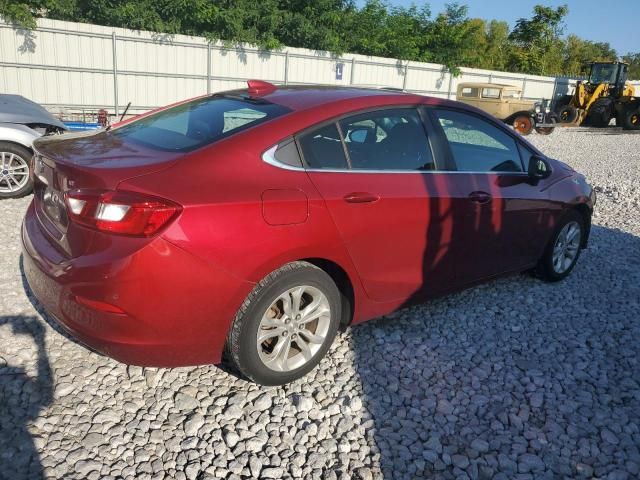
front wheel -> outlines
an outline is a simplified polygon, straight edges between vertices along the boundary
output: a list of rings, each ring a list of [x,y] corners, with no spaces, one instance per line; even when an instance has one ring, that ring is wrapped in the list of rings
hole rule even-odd
[[[262,385],[281,385],[302,377],[312,370],[324,356],[332,343],[340,323],[341,301],[340,292],[329,275],[318,267],[305,262],[293,262],[282,267],[269,275],[255,287],[236,315],[227,340],[227,351],[231,361],[244,376]]]
[[[575,266],[580,255],[585,228],[583,217],[577,211],[570,211],[558,225],[536,269],[538,276],[544,280],[550,282],[560,281],[569,275]]]
[[[514,118],[513,125],[514,129],[519,133],[524,136],[528,135],[532,132],[533,128],[533,121],[531,117],[527,115],[519,115]]]
[[[573,105],[567,105],[561,109],[558,115],[561,123],[569,124],[567,123],[573,123],[577,120],[578,116],[578,111]]]
[[[9,142],[0,142],[0,198],[16,198],[24,196],[31,193],[33,187],[30,177],[31,159],[32,155],[30,151],[23,147]]]

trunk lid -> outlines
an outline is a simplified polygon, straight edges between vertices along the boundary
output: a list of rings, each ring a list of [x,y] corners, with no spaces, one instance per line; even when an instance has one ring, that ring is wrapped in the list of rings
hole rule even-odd
[[[97,132],[85,132],[40,138],[34,144],[34,201],[38,218],[43,229],[54,244],[68,257],[75,257],[84,253],[91,245],[98,233],[71,222],[68,215],[64,195],[68,190],[116,190],[121,181],[162,170],[184,154],[152,150],[111,135],[108,131]]]

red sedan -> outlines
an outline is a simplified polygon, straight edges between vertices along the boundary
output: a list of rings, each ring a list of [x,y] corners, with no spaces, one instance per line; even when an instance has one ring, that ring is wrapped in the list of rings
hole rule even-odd
[[[532,270],[544,280],[557,281],[569,275],[588,239],[595,196],[584,177],[559,161],[551,160],[502,123],[476,109],[455,102],[392,91],[350,88],[280,87],[252,80],[248,88],[202,97],[145,115],[98,133],[49,137],[36,141],[34,196],[23,223],[24,268],[30,287],[44,308],[79,341],[122,362],[165,367],[220,362],[224,353],[246,377],[263,384],[282,384],[305,375],[325,356],[338,329],[507,273]]]

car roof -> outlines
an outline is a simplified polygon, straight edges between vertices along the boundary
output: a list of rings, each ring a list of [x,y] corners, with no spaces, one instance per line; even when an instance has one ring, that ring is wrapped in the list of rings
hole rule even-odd
[[[520,90],[520,87],[513,85],[493,83],[471,82],[466,83],[459,83],[458,88],[464,87],[479,88],[502,88]]]
[[[389,89],[382,87],[339,86],[323,85],[296,85],[278,86],[272,85],[272,89],[264,93],[252,94],[251,89],[240,89],[220,93],[226,96],[239,96],[247,98],[257,98],[286,107],[294,111],[308,110],[319,106],[366,97],[383,97],[388,100],[395,98],[402,102],[426,98],[418,95],[404,92],[398,89]]]

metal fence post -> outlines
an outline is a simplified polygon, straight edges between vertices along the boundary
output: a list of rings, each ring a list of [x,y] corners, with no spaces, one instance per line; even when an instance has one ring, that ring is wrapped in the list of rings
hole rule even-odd
[[[207,43],[207,94],[211,94],[211,43],[209,40]]]
[[[118,82],[117,59],[117,51],[116,44],[117,40],[116,33],[112,31],[112,50],[113,72],[114,98],[114,109],[116,118],[119,114],[118,95]]]
[[[354,80],[355,66],[356,62],[355,57],[352,57],[351,65],[350,78],[350,84],[352,85],[354,84]]]
[[[402,87],[403,91],[406,90],[407,79],[408,73],[408,69],[409,61],[407,61],[407,62],[405,65],[404,72],[403,85]]]
[[[451,99],[452,87],[453,76],[451,71],[449,69],[448,74],[449,72],[449,79],[448,88],[447,99]]]
[[[284,75],[284,84],[287,85],[288,85],[288,80],[289,60],[289,54],[288,50],[285,54],[285,58]]]
[[[492,83],[493,79],[493,74],[489,74],[488,83]]]

